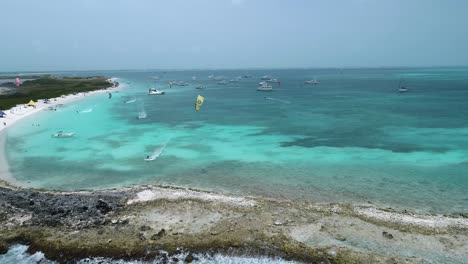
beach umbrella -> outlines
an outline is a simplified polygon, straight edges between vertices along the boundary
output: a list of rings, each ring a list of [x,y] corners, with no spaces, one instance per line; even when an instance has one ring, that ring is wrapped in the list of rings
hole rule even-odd
[[[27,105],[30,106],[34,106],[37,104],[32,100],[31,99]]]

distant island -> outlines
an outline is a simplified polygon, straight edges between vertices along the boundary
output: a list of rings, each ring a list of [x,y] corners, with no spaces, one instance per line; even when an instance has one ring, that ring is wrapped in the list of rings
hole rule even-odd
[[[40,99],[46,99],[58,97],[69,94],[87,92],[109,88],[109,87],[118,85],[118,83],[114,83],[107,78],[102,76],[90,77],[58,77],[47,75],[41,76],[20,76],[24,80],[17,88],[14,82],[10,82],[0,83],[0,109],[8,109],[20,104],[26,104],[31,100],[36,101]],[[2,76],[0,80],[15,80],[16,76]]]

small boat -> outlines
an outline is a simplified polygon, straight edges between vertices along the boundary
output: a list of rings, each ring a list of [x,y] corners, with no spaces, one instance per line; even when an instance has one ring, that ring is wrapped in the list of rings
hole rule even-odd
[[[225,77],[223,76],[217,76],[213,78],[215,81],[221,81],[225,79]]]
[[[400,80],[398,92],[403,93],[403,92],[407,92],[408,90],[408,88],[404,86],[401,85],[401,81]]]
[[[213,75],[210,75],[209,74],[208,79],[212,79],[216,76]]]
[[[161,78],[158,76],[152,76],[154,77],[150,77],[155,80],[159,80]]]
[[[242,78],[247,79],[252,78],[252,76],[250,75],[245,75],[243,76],[242,77]]]
[[[308,84],[315,85],[320,83],[314,78],[315,79],[305,81],[304,84]]]
[[[259,87],[257,87],[257,91],[273,91],[273,90],[272,86],[265,82],[261,82]]]
[[[195,81],[197,79],[196,76],[192,76],[192,80]]]
[[[204,86],[203,85],[199,85],[194,88],[196,89],[201,89],[199,90],[204,89]]]
[[[154,88],[150,88],[148,91],[148,94],[151,95],[164,95],[165,93],[164,91],[160,91],[160,90]]]
[[[225,80],[221,80],[223,81],[219,81],[218,84],[223,85],[227,84],[227,81]]]
[[[268,83],[278,83],[280,82],[276,79],[269,79],[265,81]]]
[[[180,86],[187,86],[190,84],[183,81],[176,81],[171,83],[173,84],[171,85]]]
[[[52,135],[52,137],[57,138],[62,138],[71,137],[75,134],[73,133],[68,133],[61,131],[58,132]]]
[[[263,76],[262,75],[261,80],[268,80],[272,79],[272,77],[267,75]]]
[[[228,81],[231,83],[235,83],[239,81],[236,79],[232,79]]]

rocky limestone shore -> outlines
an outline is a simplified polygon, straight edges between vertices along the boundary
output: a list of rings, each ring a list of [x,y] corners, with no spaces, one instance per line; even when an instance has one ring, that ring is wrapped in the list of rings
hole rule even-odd
[[[14,243],[28,244],[30,252],[41,251],[50,259],[65,262],[85,257],[104,257],[128,259],[150,259],[163,254],[168,256],[182,252],[212,252],[275,256],[310,263],[424,263],[428,260],[449,263],[461,263],[468,258],[468,219],[464,216],[440,216],[422,215],[344,204],[318,204],[301,201],[280,200],[254,197],[238,197],[181,188],[154,186],[140,186],[99,191],[61,192],[6,187],[0,187],[0,253],[4,253]],[[188,254],[184,260],[188,262],[193,261],[193,254]]]

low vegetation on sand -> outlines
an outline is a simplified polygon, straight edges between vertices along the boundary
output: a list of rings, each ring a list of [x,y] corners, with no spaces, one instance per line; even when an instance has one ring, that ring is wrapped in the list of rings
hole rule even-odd
[[[27,104],[31,100],[37,101],[39,99],[45,99],[57,97],[64,95],[73,93],[86,92],[103,89],[113,86],[106,77],[60,77],[42,76],[32,80],[25,81],[17,88],[14,83],[10,83],[2,84],[2,86],[14,89],[14,92],[7,95],[0,95],[0,109],[8,109],[19,104]]]

